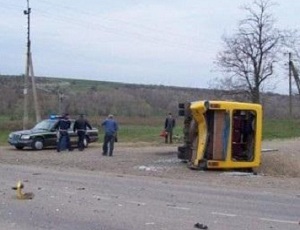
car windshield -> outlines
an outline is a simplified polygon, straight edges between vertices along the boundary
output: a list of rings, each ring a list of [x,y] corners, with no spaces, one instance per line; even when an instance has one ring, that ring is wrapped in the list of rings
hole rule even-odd
[[[49,120],[44,120],[36,124],[33,129],[38,130],[50,130],[57,121],[58,120],[53,120],[47,119]]]

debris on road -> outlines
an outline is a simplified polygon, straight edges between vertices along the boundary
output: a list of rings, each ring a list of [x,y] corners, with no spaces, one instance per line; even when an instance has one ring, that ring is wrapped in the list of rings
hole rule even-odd
[[[278,149],[262,149],[261,152],[269,152],[280,151]]]
[[[16,187],[12,187],[13,190],[16,190],[17,194],[17,196],[16,194],[17,199],[24,200],[28,200],[33,199],[34,195],[32,192],[24,193],[22,191],[23,187],[24,189],[24,184],[20,181],[18,181]]]
[[[208,226],[203,224],[197,223],[193,226],[196,228],[203,229],[208,229]]]
[[[232,176],[243,176],[252,177],[256,177],[258,176],[257,173],[249,172],[224,172],[219,175]]]

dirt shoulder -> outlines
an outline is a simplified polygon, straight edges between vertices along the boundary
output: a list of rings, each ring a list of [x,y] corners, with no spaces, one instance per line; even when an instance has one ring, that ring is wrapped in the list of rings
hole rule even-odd
[[[177,159],[177,145],[167,145],[160,143],[154,146],[147,143],[117,143],[113,157],[101,156],[101,144],[93,144],[82,152],[78,151],[57,153],[54,149],[40,151],[24,150],[17,150],[10,146],[4,146],[0,147],[0,164],[23,165],[35,166],[45,168],[53,168],[59,170],[79,170],[98,171],[110,173],[114,173],[119,175],[123,174],[139,176],[186,180],[201,182],[208,184],[222,186],[247,187],[265,189],[279,189],[288,192],[296,193],[300,191],[300,139],[293,139],[291,140],[285,140],[267,141],[263,143],[263,149],[273,150],[271,151],[263,152],[263,161],[262,165],[258,170],[258,175],[246,174],[228,171],[203,171],[191,170],[185,166],[186,164]]]

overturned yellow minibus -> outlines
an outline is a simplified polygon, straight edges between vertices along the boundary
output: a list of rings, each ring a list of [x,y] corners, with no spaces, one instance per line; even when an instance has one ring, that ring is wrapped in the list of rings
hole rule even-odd
[[[179,115],[184,117],[184,144],[178,147],[178,158],[187,161],[189,167],[193,169],[228,169],[230,168],[251,169],[259,166],[261,162],[261,149],[262,127],[262,106],[259,104],[228,101],[194,101],[196,102],[182,103],[179,104]]]

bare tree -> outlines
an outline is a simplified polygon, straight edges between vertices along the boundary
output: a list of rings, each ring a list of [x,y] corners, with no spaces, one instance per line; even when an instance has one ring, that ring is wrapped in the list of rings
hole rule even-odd
[[[299,66],[300,60],[300,35],[298,30],[294,30],[290,31],[291,30],[287,30],[283,32],[285,33],[284,38],[285,36],[284,44],[292,55],[293,55],[293,61],[297,63]]]
[[[225,77],[219,81],[224,88],[238,94],[243,94],[249,98],[253,103],[260,103],[260,93],[263,87],[263,83],[274,74],[274,64],[277,62],[280,52],[283,36],[279,30],[275,28],[275,21],[270,11],[270,10],[274,4],[268,0],[255,0],[251,6],[245,6],[242,8],[247,14],[245,18],[239,22],[239,25],[236,33],[230,37],[226,36],[223,37],[224,46],[224,50],[218,53],[216,63],[219,70],[223,71]]]

